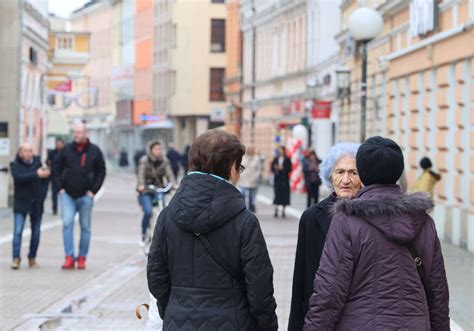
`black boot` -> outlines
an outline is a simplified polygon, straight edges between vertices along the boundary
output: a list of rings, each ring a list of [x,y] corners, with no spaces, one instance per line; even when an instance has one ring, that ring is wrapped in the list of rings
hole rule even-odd
[[[282,213],[282,218],[286,218],[285,209],[286,208],[283,208]]]
[[[274,217],[277,218],[278,218],[278,208],[275,208]]]

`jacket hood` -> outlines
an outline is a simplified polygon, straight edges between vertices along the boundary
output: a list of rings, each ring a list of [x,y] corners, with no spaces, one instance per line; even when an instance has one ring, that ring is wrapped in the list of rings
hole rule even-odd
[[[426,212],[433,208],[434,205],[429,196],[425,193],[403,194],[398,185],[372,185],[366,187],[361,190],[356,198],[351,200],[341,200],[335,204],[334,209],[337,212],[341,212],[349,216],[355,216],[361,218],[379,230],[389,239],[400,242],[409,242],[416,238],[426,221]]]
[[[168,206],[171,217],[183,231],[206,234],[222,226],[246,209],[245,203],[241,194],[233,185],[222,179],[220,179],[208,174],[195,173],[185,176],[182,181],[178,190]]]

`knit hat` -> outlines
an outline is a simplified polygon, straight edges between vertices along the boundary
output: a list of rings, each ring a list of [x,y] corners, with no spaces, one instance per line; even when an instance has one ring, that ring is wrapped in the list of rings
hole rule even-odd
[[[404,159],[402,151],[396,142],[390,139],[378,136],[367,139],[359,148],[356,157],[356,163],[360,178],[363,184],[366,186],[374,184],[396,184],[404,169]]]
[[[428,169],[432,167],[432,163],[430,159],[427,157],[425,157],[421,159],[420,164],[421,168],[425,170],[426,169]]]

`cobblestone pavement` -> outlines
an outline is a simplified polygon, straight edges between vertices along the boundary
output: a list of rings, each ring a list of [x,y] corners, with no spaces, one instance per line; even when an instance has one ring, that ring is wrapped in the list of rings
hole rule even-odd
[[[62,240],[61,223],[58,217],[45,212],[42,235],[38,258],[40,269],[30,270],[23,264],[21,270],[13,271],[9,269],[11,250],[11,219],[0,219],[0,330],[108,330],[145,330],[146,321],[135,318],[135,305],[149,301],[145,273],[146,260],[138,244],[141,212],[138,206],[134,190],[135,180],[132,174],[113,174],[108,177],[102,196],[94,205],[91,249],[86,270],[62,271],[60,266],[64,259]],[[264,186],[259,189],[257,212],[268,246],[274,268],[275,293],[280,329],[286,329],[289,311],[295,247],[297,234],[298,218],[305,206],[305,196],[293,194],[292,199],[292,208],[288,210],[286,219],[274,219],[271,205],[272,189]],[[474,255],[449,245],[443,245],[451,293],[451,305],[452,317],[466,330],[474,330],[473,275]],[[29,238],[25,238],[21,254],[26,258]],[[77,226],[75,230],[77,244],[79,230]]]

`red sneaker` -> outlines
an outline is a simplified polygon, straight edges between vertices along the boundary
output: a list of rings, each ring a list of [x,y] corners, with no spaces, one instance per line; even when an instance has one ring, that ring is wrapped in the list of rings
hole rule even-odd
[[[65,261],[65,262],[62,267],[62,269],[70,270],[75,268],[75,262],[73,257],[71,256],[66,256]]]
[[[78,263],[78,269],[81,269],[82,270],[86,268],[85,263],[86,258],[83,256],[79,256],[77,261]]]

